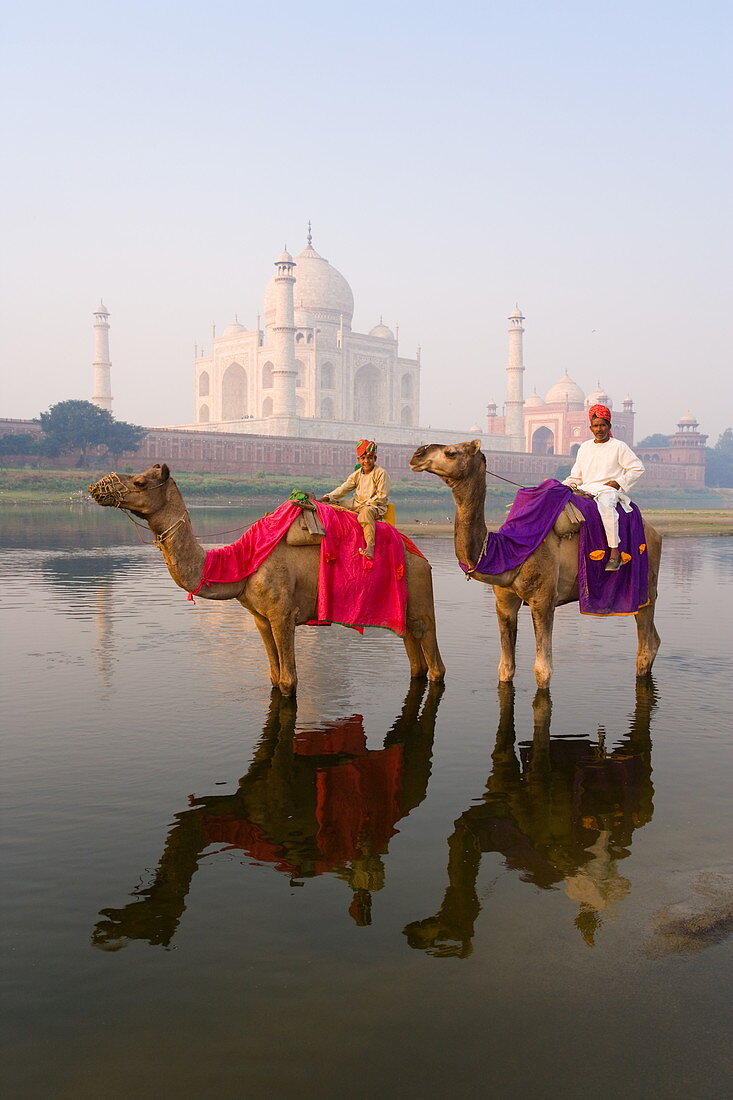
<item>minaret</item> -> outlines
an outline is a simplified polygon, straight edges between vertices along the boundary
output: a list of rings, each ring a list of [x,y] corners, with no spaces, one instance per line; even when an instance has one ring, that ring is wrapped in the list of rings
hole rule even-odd
[[[94,359],[93,363],[94,379],[92,403],[111,413],[112,405],[111,382],[110,376],[111,366],[109,355],[109,325],[108,320],[109,314],[103,302],[99,306],[94,312]]]
[[[505,434],[524,440],[523,410],[524,406],[523,389],[523,345],[522,341],[524,330],[521,322],[525,319],[518,305],[510,315],[509,344],[507,367],[507,393],[505,405]]]
[[[295,278],[293,271],[295,264],[291,255],[285,250],[277,259],[275,280],[276,294],[273,351],[274,368],[273,373],[273,415],[296,416],[296,385],[297,371],[295,357],[294,290]]]

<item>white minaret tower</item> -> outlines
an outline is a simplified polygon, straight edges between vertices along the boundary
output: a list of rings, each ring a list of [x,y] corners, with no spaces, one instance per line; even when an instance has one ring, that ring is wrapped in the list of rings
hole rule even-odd
[[[524,433],[523,410],[524,406],[523,389],[523,337],[524,329],[521,322],[525,319],[518,305],[509,316],[509,345],[507,367],[507,393],[505,405],[505,434],[520,439],[524,447]]]
[[[109,314],[103,302],[94,310],[94,357],[93,366],[94,378],[92,403],[97,406],[110,412],[112,408],[111,380],[111,364],[109,354]]]
[[[274,342],[273,397],[273,415],[296,416],[296,385],[297,371],[295,357],[294,290],[295,278],[293,271],[295,265],[292,256],[284,250],[275,263],[276,268],[275,285],[276,289],[275,322],[273,329]]]

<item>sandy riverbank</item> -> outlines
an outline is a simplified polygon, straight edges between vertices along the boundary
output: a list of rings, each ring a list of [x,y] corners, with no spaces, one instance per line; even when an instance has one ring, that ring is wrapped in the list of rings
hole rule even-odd
[[[649,510],[644,511],[645,516],[659,532],[668,537],[713,536],[733,536],[733,510]],[[448,523],[433,523],[429,522],[411,523],[401,523],[398,516],[398,526],[403,532],[411,537],[422,535],[433,537],[448,537],[453,535],[453,525]],[[499,530],[500,522],[488,523],[489,530],[494,531]]]

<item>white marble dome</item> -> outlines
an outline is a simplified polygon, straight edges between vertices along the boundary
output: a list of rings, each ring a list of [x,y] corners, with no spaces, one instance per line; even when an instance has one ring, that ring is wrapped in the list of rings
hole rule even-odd
[[[246,331],[246,327],[238,322],[233,322],[225,328],[222,334],[223,337],[227,337],[236,335],[242,332]]]
[[[583,407],[585,396],[582,390],[566,373],[563,378],[553,385],[546,395],[545,400],[547,404],[560,404],[575,405],[581,408]]]
[[[613,403],[607,392],[600,386],[588,395],[585,400],[585,405],[589,408],[593,405],[598,404],[602,404],[611,409],[613,408]]]
[[[537,407],[543,405],[543,400],[539,394],[535,391],[525,399],[525,407]]]
[[[692,413],[688,413],[683,415],[678,422],[679,425],[698,425],[697,419]]]
[[[312,246],[308,246],[295,257],[293,298],[296,311],[303,310],[315,316],[338,324],[342,316],[345,325],[350,326],[353,315],[354,305],[353,293],[345,278],[325,259],[318,254]],[[264,299],[264,311],[267,321],[274,317],[276,305],[276,286],[274,275],[266,289]]]
[[[380,323],[371,329],[369,335],[383,339],[394,340],[394,334],[391,329],[380,321]]]

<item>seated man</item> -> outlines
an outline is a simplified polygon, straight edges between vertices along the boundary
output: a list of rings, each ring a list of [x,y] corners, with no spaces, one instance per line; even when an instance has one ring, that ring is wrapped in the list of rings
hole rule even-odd
[[[364,533],[365,547],[359,551],[371,560],[374,554],[375,532],[375,521],[383,519],[387,509],[391,481],[385,470],[376,464],[377,448],[375,441],[361,440],[355,445],[359,465],[343,484],[321,498],[323,502],[332,503],[353,492],[354,496],[350,509],[356,512]]]
[[[627,492],[644,472],[644,467],[637,455],[623,442],[611,437],[611,412],[605,405],[594,405],[589,409],[590,429],[595,439],[585,441],[580,445],[571,473],[564,483],[575,491],[595,499],[597,503],[610,551],[609,559],[605,568],[609,572],[617,571],[621,565],[619,545],[619,526],[616,506],[619,502],[626,512],[631,511]]]

